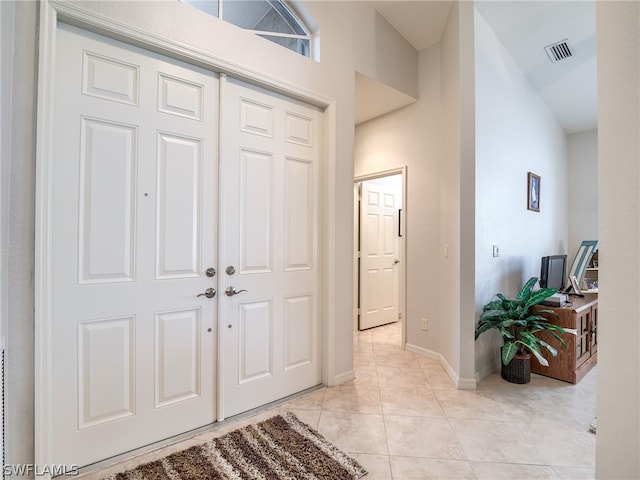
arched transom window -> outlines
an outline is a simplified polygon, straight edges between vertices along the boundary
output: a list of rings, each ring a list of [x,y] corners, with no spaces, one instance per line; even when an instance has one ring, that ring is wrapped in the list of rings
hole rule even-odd
[[[291,9],[281,0],[180,0],[206,13],[214,16],[244,29],[250,30],[262,37],[307,57],[311,56],[312,36],[308,28]]]

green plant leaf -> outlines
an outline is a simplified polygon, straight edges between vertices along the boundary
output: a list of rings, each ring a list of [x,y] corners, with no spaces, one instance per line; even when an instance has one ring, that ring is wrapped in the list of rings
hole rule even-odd
[[[557,356],[557,350],[552,346],[546,342],[542,340],[539,340],[540,345],[541,345],[544,347],[555,357]]]
[[[533,286],[537,283],[538,279],[537,277],[531,277],[523,286],[517,296],[518,299],[528,299],[531,295],[532,290]]]
[[[496,300],[491,302],[490,302],[483,307],[483,311],[492,310],[503,310],[502,307],[502,301],[500,300]]]
[[[507,365],[514,357],[517,352],[517,345],[513,342],[505,342],[502,348],[502,361],[504,365]]]
[[[477,340],[479,336],[480,335],[486,331],[490,330],[491,329],[496,328],[496,324],[489,322],[485,322],[487,323],[480,323],[477,327],[475,333],[475,339]]]
[[[539,343],[539,339],[529,331],[521,331],[520,334],[521,339],[525,344],[531,348],[535,348],[534,346],[538,347],[537,346],[538,341]]]
[[[556,293],[557,293],[557,289],[553,288],[543,288],[545,289],[540,289],[532,293],[525,306],[527,309],[534,305],[537,305]]]
[[[535,321],[545,323],[549,323],[549,319],[539,314],[542,312],[537,312],[527,317],[527,320]]]
[[[510,340],[515,338],[513,334],[508,330],[504,328],[500,327],[499,330],[500,334],[503,338],[510,339]]]
[[[490,319],[500,317],[505,315],[505,311],[503,310],[491,309],[493,310],[487,310],[483,312],[480,316],[480,320]]]
[[[575,329],[571,329],[563,327],[553,324],[550,323],[545,325],[545,330],[550,331],[548,332],[555,331],[562,333],[566,333],[570,334],[577,335],[577,330]]]
[[[559,333],[577,335],[577,329],[570,329],[551,324],[546,327],[547,333],[551,335],[555,338],[559,340],[563,346],[566,346],[566,343],[563,337],[559,335]]]
[[[531,351],[536,357],[538,361],[541,365],[546,367],[549,365],[547,360],[538,352],[534,350],[531,350]]]

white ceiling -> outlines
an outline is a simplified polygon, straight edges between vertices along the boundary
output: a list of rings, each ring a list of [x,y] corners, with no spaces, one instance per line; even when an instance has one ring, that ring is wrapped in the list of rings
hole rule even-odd
[[[597,128],[597,99],[595,21],[595,1],[498,1],[476,1],[477,8],[533,85],[545,100],[566,132],[571,133]],[[419,51],[439,42],[451,7],[452,1],[399,1],[375,1],[377,10]],[[574,56],[554,64],[548,59],[544,47],[565,38]],[[357,123],[385,112],[371,112],[371,96],[360,94],[356,106]],[[385,90],[376,90],[369,79],[365,86],[360,75],[356,85],[376,94],[376,101],[380,101]],[[394,105],[392,98],[385,102],[389,111],[404,105]],[[364,112],[365,107],[370,111]]]

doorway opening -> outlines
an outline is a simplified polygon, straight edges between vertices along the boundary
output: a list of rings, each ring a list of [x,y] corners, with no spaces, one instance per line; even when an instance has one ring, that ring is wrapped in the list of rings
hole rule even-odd
[[[406,166],[355,177],[354,182],[354,280],[354,316],[353,323],[354,331],[360,331],[397,322],[401,324],[401,347],[405,345],[406,273],[405,263],[407,206],[406,201]]]

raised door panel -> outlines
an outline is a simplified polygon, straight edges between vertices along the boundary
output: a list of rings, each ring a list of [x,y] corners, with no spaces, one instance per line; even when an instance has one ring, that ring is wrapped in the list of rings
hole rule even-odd
[[[89,118],[81,118],[80,144],[79,229],[80,234],[78,256],[79,284],[135,281],[135,270],[136,206],[135,202],[137,158],[137,128],[130,125]]]
[[[201,194],[202,186],[201,173],[202,169],[201,140],[159,132],[157,146],[157,176],[156,267],[156,279],[199,277],[200,273],[201,231]]]
[[[396,301],[397,295],[395,283],[397,273],[395,267],[387,267],[382,270],[381,279],[381,297],[382,309],[386,311],[395,309],[397,308]]]
[[[139,83],[140,69],[137,65],[94,53],[83,51],[82,94],[116,102],[137,106],[139,102]]]
[[[271,153],[260,152],[243,149],[240,153],[240,184],[239,188],[240,202],[240,261],[240,274],[257,273],[267,273],[273,271],[273,243],[274,201],[273,197],[274,193],[273,177],[274,173],[274,159]]]
[[[314,146],[313,141],[313,119],[299,114],[287,111],[284,115],[285,142],[288,142],[312,148]]]
[[[366,272],[365,285],[367,286],[365,294],[366,295],[365,310],[367,314],[373,314],[382,310],[382,305],[383,293],[382,289],[384,281],[383,280],[383,271],[380,269],[368,269]]]
[[[377,258],[381,256],[380,248],[382,247],[379,242],[380,234],[380,215],[377,213],[373,213],[366,216],[365,227],[367,230],[366,235],[371,241],[366,242],[365,252],[364,252],[367,258]]]
[[[285,348],[284,369],[288,370],[310,364],[313,359],[314,332],[313,317],[313,296],[309,294],[305,295],[294,296],[285,298],[284,321],[284,346]]]
[[[188,309],[183,311],[163,312],[156,314],[155,335],[155,407],[160,408],[199,396],[201,389],[201,350],[202,334],[200,309]]]
[[[158,111],[199,121],[203,120],[204,86],[194,82],[189,81],[183,78],[174,77],[161,72],[158,76]]]
[[[239,335],[239,374],[238,383],[242,385],[251,382],[273,375],[273,363],[274,353],[273,348],[274,322],[272,301],[263,300],[254,302],[247,302],[240,304]]]
[[[275,121],[273,106],[244,98],[240,100],[240,131],[247,133],[272,138],[273,136]]]
[[[135,415],[135,317],[112,318],[82,322],[78,326],[78,429],[81,430]]]
[[[315,237],[313,212],[315,207],[313,193],[313,164],[306,160],[291,158],[285,158],[285,215],[285,271],[308,270],[313,268],[314,239]]]
[[[383,249],[382,254],[386,257],[395,257],[396,248],[397,224],[395,216],[386,214],[381,216],[382,220],[381,244]]]

